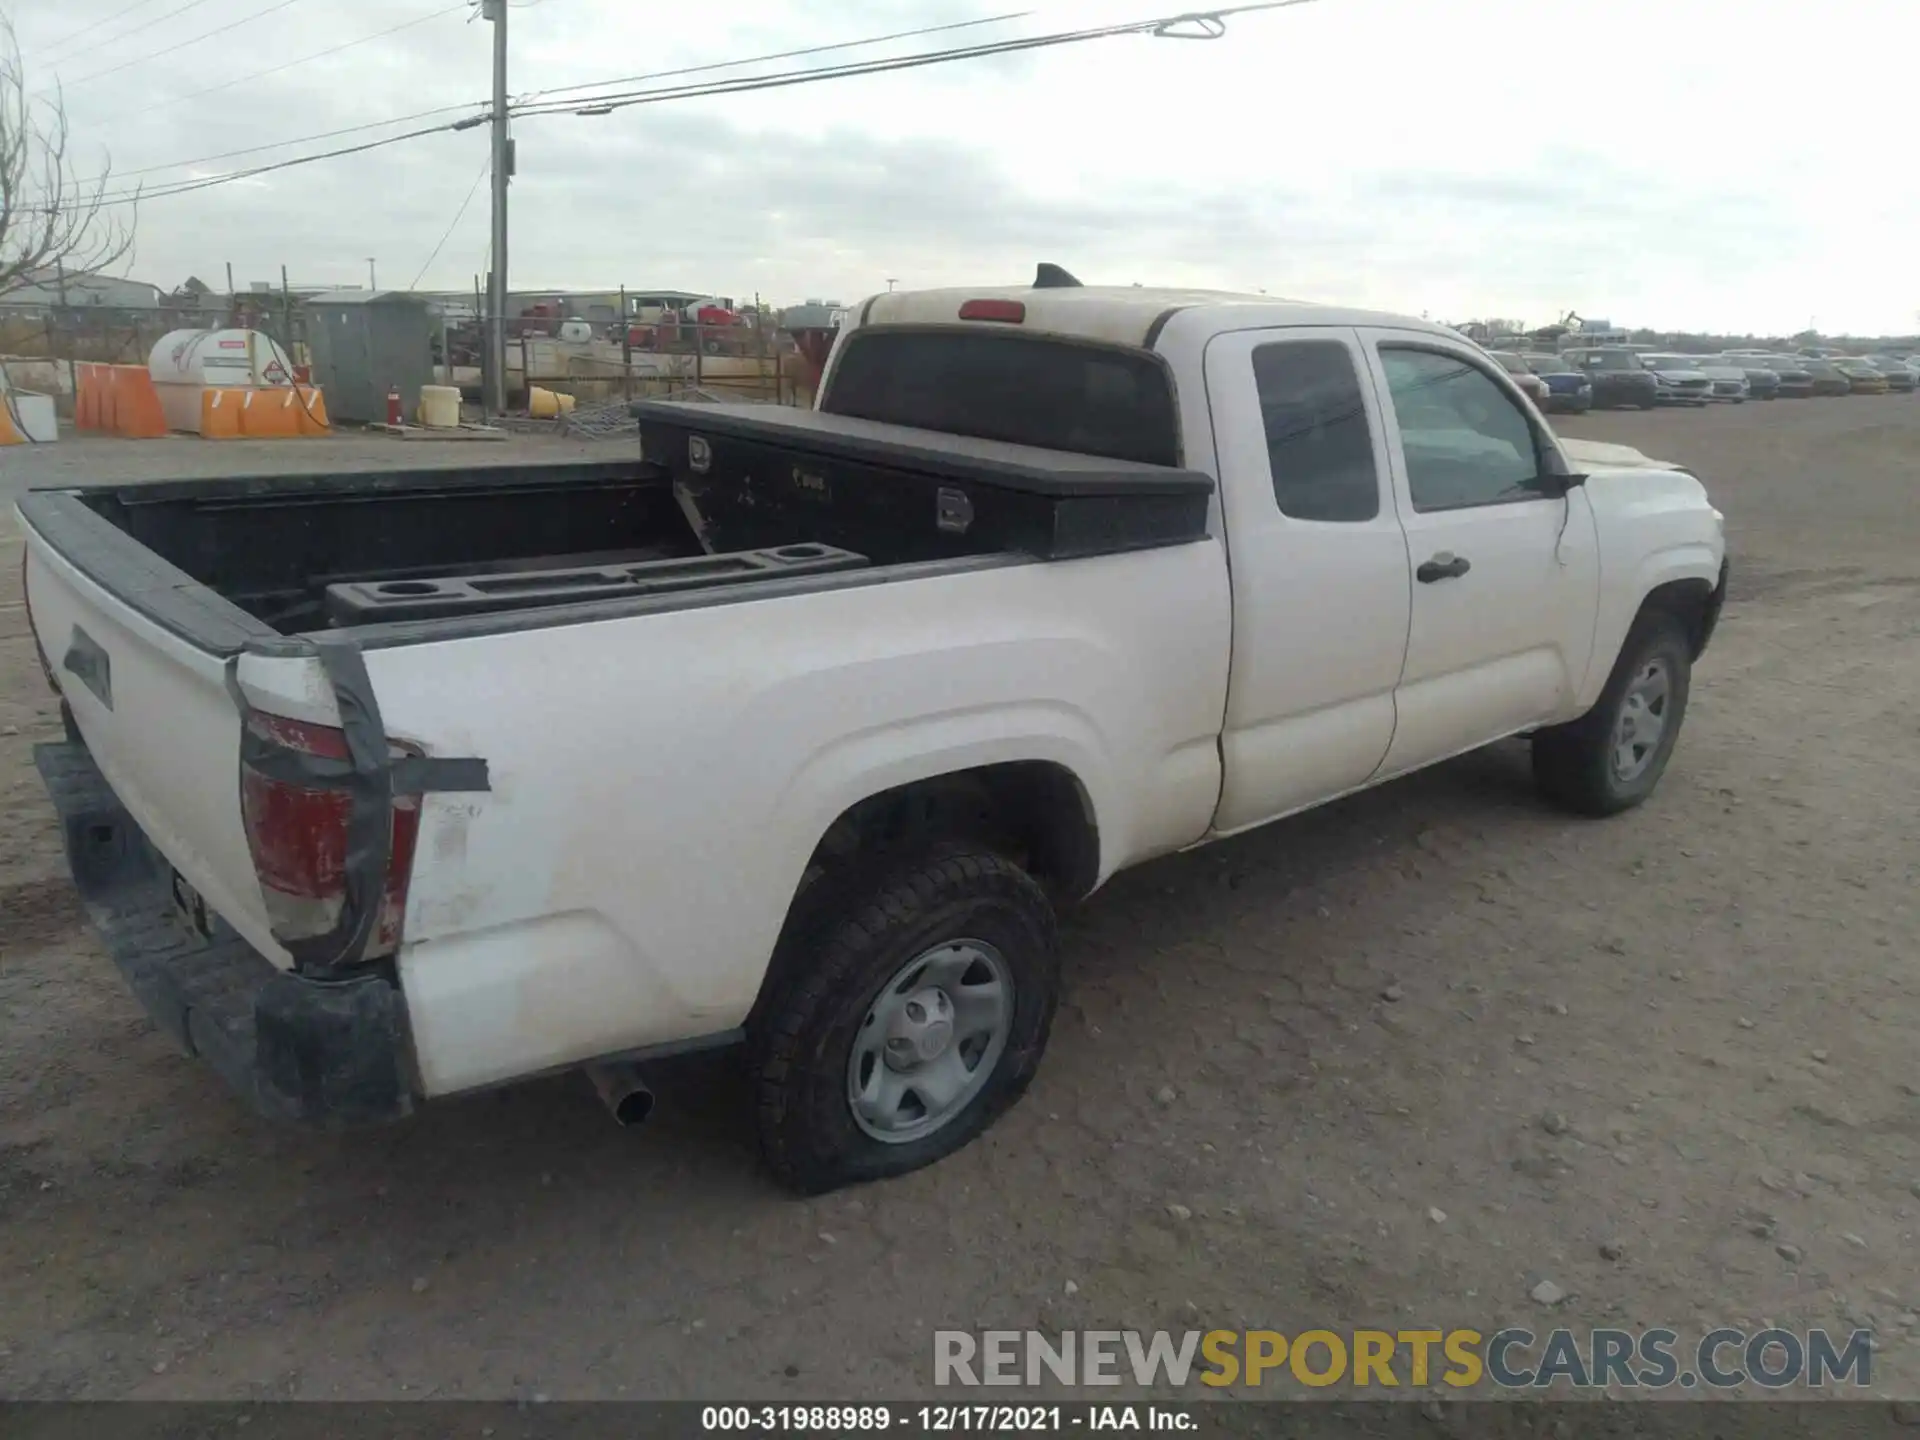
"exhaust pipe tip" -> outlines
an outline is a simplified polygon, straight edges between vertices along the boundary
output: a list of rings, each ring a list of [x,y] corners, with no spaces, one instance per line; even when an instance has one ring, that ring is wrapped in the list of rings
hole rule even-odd
[[[643,1124],[654,1111],[656,1097],[636,1066],[625,1063],[585,1066],[588,1077],[611,1115],[620,1126],[631,1128]]]

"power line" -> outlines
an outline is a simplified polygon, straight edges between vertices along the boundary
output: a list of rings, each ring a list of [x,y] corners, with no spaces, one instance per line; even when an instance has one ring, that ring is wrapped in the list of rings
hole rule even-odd
[[[1178,38],[1215,39],[1224,35],[1228,16],[1299,6],[1315,0],[1266,0],[1212,11],[1190,12],[1121,24],[863,62],[644,91],[585,96],[571,101],[536,104],[508,113],[530,116],[570,113],[597,115],[636,105],[814,83],[1133,34]],[[199,191],[321,161],[358,154],[427,136],[472,128],[487,121],[491,112],[483,111],[455,122],[425,127],[355,145],[292,158],[221,175],[195,178],[146,190],[111,192],[97,198],[100,205],[129,204]],[[315,136],[258,147],[254,151],[280,148],[326,137]],[[328,133],[334,135],[401,122],[390,120]],[[94,204],[94,197],[74,200],[73,206]],[[449,106],[419,116],[466,108]]]
[[[716,62],[534,91],[521,98],[521,103],[532,104],[545,97],[615,85],[687,75],[861,47],[956,30],[1003,23],[1028,17],[1036,12],[1025,10],[985,18],[917,28],[869,38],[781,51],[724,62]]]
[[[109,178],[124,178],[183,168],[275,150],[387,127],[437,115],[473,110],[485,102],[476,101],[458,105],[452,105],[294,138],[247,147],[168,163],[136,168],[93,177],[78,183],[82,186],[96,184]],[[483,123],[486,117],[483,111],[474,123]]]
[[[266,18],[299,2],[299,0],[279,0],[265,9],[225,26],[199,34],[160,50],[148,52],[103,70],[97,71],[65,83],[70,86],[85,84],[167,56],[211,38],[222,36]],[[193,0],[184,10],[205,0]]]
[[[861,39],[730,60],[530,92],[521,103],[533,103],[541,97],[585,89],[693,74],[888,42],[958,29],[1010,21],[1032,15],[1032,11],[1019,11],[982,19],[914,29]],[[119,178],[150,174],[259,153],[357,133],[424,118],[486,106],[482,99],[329,131],[182,160],[115,172]],[[167,101],[154,108],[193,100],[342,50],[470,6],[471,0],[461,2],[404,24],[282,65]]]
[[[491,153],[481,167],[447,229],[408,288],[412,290],[416,289],[460,223],[481,183],[487,176],[491,167]]]
[[[68,204],[54,208],[70,209],[135,204],[235,183],[260,176],[325,160],[363,153],[431,135],[472,128],[468,122],[459,122],[422,128],[355,145],[288,159],[240,171],[183,181],[150,189],[108,193],[96,198],[83,194]]]
[[[58,64],[69,64],[78,59],[114,45],[205,4],[208,0],[187,0],[183,4],[161,15],[64,57]],[[115,19],[141,6],[134,4],[109,19]],[[151,0],[142,0],[143,4]]]
[[[127,15],[154,2],[154,0],[136,0],[131,4],[101,19],[84,26],[51,43],[47,48],[50,52],[63,48],[68,44],[122,18]]]
[[[372,34],[348,41],[251,74],[223,81],[218,84],[142,107],[139,112],[127,111],[92,124],[105,124],[135,113],[147,113],[185,103],[270,76],[418,26],[453,13],[470,9],[470,0],[457,0],[457,2]]]
[[[1217,39],[1225,34],[1224,20],[1229,16],[1299,6],[1315,0],[1266,0],[1232,7],[964,47],[759,76],[650,90],[589,94],[570,100],[532,103],[512,110],[517,117],[568,113],[602,116],[629,106],[786,87],[929,66],[1142,33],[1166,38]]]

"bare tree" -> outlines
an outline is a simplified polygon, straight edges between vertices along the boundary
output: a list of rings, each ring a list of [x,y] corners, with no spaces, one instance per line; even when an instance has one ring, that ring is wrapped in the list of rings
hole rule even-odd
[[[58,88],[38,99],[29,89],[26,70],[10,20],[0,14],[0,298],[17,289],[51,280],[56,273],[71,279],[101,272],[132,254],[135,226],[134,197],[109,194],[110,166],[88,180],[77,177],[71,161],[69,125]]]

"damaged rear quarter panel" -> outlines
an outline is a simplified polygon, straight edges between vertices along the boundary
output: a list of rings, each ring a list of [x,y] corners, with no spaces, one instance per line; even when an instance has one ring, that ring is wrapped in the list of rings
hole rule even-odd
[[[1039,758],[1067,766],[1091,798],[1100,829],[1103,873],[1139,855],[1180,847],[1204,834],[1218,791],[1217,729],[1224,694],[1229,622],[1223,557],[1212,543],[1098,559],[913,578],[884,586],[369,649],[364,654],[389,732],[436,754],[470,755],[487,761],[491,794],[427,796],[399,966],[429,1094],[735,1027],[751,1006],[796,883],[822,833],[842,810],[880,789],[974,765]]]

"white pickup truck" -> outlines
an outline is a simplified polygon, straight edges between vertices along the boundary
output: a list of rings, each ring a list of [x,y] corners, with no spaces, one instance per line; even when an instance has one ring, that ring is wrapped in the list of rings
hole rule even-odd
[[[331,1126],[394,1118],[426,1099],[580,1066],[626,1120],[652,1104],[638,1065],[674,1051],[745,1041],[766,1159],[784,1182],[808,1192],[917,1168],[965,1144],[1020,1094],[1036,1070],[1057,1002],[1054,913],[1129,865],[1236,833],[1509,736],[1528,735],[1541,792],[1575,812],[1606,816],[1644,800],[1668,763],[1726,589],[1723,523],[1695,476],[1624,448],[1560,441],[1494,360],[1446,329],[1401,317],[1233,295],[1087,287],[1048,269],[1033,288],[888,293],[848,312],[812,409],[642,402],[640,453],[616,464],[85,486],[23,497],[30,616],[68,731],[36,757],[65,825],[73,873],[106,947],[159,1023],[271,1115]]]

